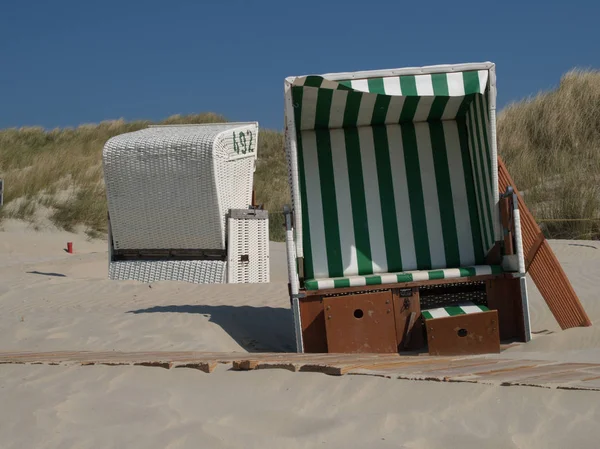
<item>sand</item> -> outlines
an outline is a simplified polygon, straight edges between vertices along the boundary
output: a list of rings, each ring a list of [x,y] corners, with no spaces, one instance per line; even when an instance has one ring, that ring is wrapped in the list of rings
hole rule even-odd
[[[600,392],[563,391],[536,388],[407,381],[360,376],[330,377],[325,375],[274,370],[239,373],[219,368],[215,373],[142,367],[75,367],[34,365],[0,365],[0,448],[97,448],[300,447],[513,448],[597,448],[600,434]],[[172,282],[148,283],[108,281],[106,241],[88,241],[85,236],[53,230],[37,232],[18,222],[8,221],[0,235],[0,350],[37,351],[66,350],[107,350],[290,351],[295,347],[287,293],[284,245],[271,243],[272,283],[268,285],[196,285]],[[534,341],[505,351],[501,357],[600,362],[600,242],[556,241],[550,242],[595,326],[561,331],[533,285],[529,284]],[[67,241],[73,241],[76,255],[65,253]]]

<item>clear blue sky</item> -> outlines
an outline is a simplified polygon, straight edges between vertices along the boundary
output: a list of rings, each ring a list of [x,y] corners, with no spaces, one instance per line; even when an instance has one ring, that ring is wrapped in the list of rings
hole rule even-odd
[[[557,85],[562,74],[575,66],[600,68],[598,25],[600,4],[597,0],[547,1],[536,0],[470,1],[380,1],[376,0],[316,1],[238,0],[190,1],[66,0],[48,1],[6,0],[0,1],[0,128],[37,124],[46,127],[69,126],[111,119],[160,119],[170,115],[210,111],[221,113],[233,120],[258,120],[262,127],[282,129],[283,117],[283,79],[290,75],[391,68],[433,64],[490,61],[497,63],[499,106]]]

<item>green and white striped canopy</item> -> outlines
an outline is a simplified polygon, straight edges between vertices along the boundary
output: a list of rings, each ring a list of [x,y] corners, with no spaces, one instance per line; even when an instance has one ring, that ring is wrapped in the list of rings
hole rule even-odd
[[[485,256],[496,240],[495,171],[489,110],[489,70],[473,70],[442,73],[358,78],[336,81],[319,76],[298,77],[289,82],[296,134],[289,136],[296,141],[299,197],[293,203],[301,205],[301,232],[306,278],[319,280],[343,277],[484,265]]]

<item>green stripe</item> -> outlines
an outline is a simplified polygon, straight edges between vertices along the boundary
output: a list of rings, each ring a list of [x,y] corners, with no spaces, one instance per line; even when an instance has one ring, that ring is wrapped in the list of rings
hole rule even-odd
[[[457,112],[456,116],[456,120],[461,119],[459,118],[464,118],[468,112],[471,104],[474,99],[474,94],[470,94],[463,97],[463,100]]]
[[[461,277],[467,277],[474,276],[476,275],[476,271],[474,267],[467,267],[465,268],[459,268],[460,273]]]
[[[432,84],[435,97],[428,116],[428,120],[438,120],[442,118],[446,106],[449,100],[449,94],[447,78],[447,74],[432,74]]]
[[[406,97],[400,116],[400,121],[402,122],[413,121],[420,98],[417,92],[415,77],[413,76],[402,76],[400,79],[400,83],[402,95]]]
[[[448,306],[450,307],[445,307],[444,309],[449,315],[450,316],[454,316],[461,315],[465,314],[465,313],[461,307],[457,306]]]
[[[372,274],[373,270],[372,265],[372,258],[369,234],[368,218],[364,183],[358,131],[356,127],[344,129],[347,162],[349,179],[352,181],[349,183],[353,222],[358,269],[358,275]]]
[[[408,282],[412,282],[413,280],[412,274],[408,273],[401,273],[396,275],[398,284],[399,283]]]
[[[403,146],[406,170],[407,186],[410,193],[409,197],[414,240],[417,263],[417,269],[422,270],[431,268],[431,262],[429,240],[428,236],[420,167],[417,144],[416,134],[414,124],[409,122],[401,124]]]
[[[467,72],[463,72],[463,80],[465,92],[465,95],[471,94],[480,93],[479,76],[477,71],[469,71]]]
[[[424,319],[432,319],[433,317],[429,311],[423,311],[422,314]]]
[[[305,288],[308,290],[318,290],[318,281],[314,280],[307,280],[305,283]]]
[[[312,249],[310,235],[309,217],[304,166],[303,149],[301,133],[301,108],[303,97],[303,88],[292,88],[292,100],[294,105],[300,105],[294,109],[296,128],[299,178],[300,196],[302,212],[302,223],[303,237],[302,242],[304,253],[304,273],[307,279],[314,278],[314,270],[312,260]]]
[[[491,196],[489,191],[491,187],[486,182],[482,172],[482,177],[484,188],[484,193],[483,191],[485,201],[483,201],[484,206],[484,210],[488,218],[488,223],[490,224],[490,228],[486,229],[488,247],[492,245],[494,240],[493,235],[489,229],[493,229],[493,225],[491,207],[489,203],[489,199]],[[482,145],[481,139],[480,128],[481,124],[476,114],[477,110],[475,102],[473,104],[473,118],[475,123],[477,142],[477,147],[479,154],[479,158],[482,165],[481,169],[486,171],[484,148],[484,144],[487,148],[487,144],[485,141]],[[485,251],[489,250],[485,247]]]
[[[344,81],[339,81],[340,89],[343,85],[344,88],[352,89],[351,80],[342,80]]]
[[[504,270],[503,270],[502,266],[496,265],[492,265],[491,268],[492,274],[499,274],[503,273]]]
[[[370,93],[382,94],[386,94],[385,93],[383,78],[373,78],[367,80],[368,85],[368,89]]]
[[[315,129],[322,128],[327,129],[329,126],[329,121],[331,110],[331,106],[333,94],[334,90],[324,89],[319,89],[317,93],[317,101],[315,119]]]
[[[349,127],[356,126],[357,121],[361,102],[362,98],[362,92],[353,91],[349,91],[347,97],[346,104],[344,112],[343,127]]]
[[[315,130],[316,135],[318,160],[323,214],[328,270],[329,277],[336,277],[343,276],[343,267],[337,207],[337,200],[335,188],[330,136],[329,130]]]
[[[428,272],[428,276],[429,280],[436,280],[445,279],[445,275],[443,270],[433,270]]]
[[[387,272],[402,271],[402,265],[398,227],[393,188],[393,175],[390,161],[388,137],[387,136],[387,127],[384,125],[372,126],[380,199],[387,263]]]
[[[480,264],[484,263],[484,256],[479,217],[477,205],[477,199],[475,191],[475,186],[473,177],[472,164],[469,152],[469,148],[466,123],[464,116],[457,120],[464,176],[471,229],[475,259],[476,264]]]
[[[379,276],[367,276],[369,277],[365,277],[366,285],[380,285],[381,283],[381,277]]]
[[[342,278],[340,279],[335,279],[334,282],[334,287],[337,288],[343,288],[350,287],[350,280],[346,278]]]
[[[460,266],[460,253],[451,183],[444,129],[441,121],[429,123],[430,133],[435,176],[442,229],[446,262],[446,267],[456,267]]]
[[[481,227],[483,230],[482,241],[487,245],[489,241],[489,238],[487,234],[487,229],[484,218],[485,211],[482,197],[483,193],[480,190],[480,177],[482,174],[478,168],[475,156],[477,149],[475,145],[475,132],[472,119],[471,121],[472,114],[470,110],[466,118],[469,122],[468,132],[470,141],[470,147],[473,153],[472,162],[472,170],[474,174],[475,181],[474,185],[479,208],[479,218],[481,221]],[[486,247],[482,251],[485,257],[487,249]]]
[[[391,96],[383,95],[377,95],[372,116],[371,123],[373,125],[381,125],[385,124],[386,119],[389,106],[391,100]]]
[[[490,188],[488,199],[493,197],[493,184],[491,155],[491,151],[489,143],[488,134],[485,117],[486,111],[483,106],[483,95],[477,97],[477,100],[479,105],[481,122],[483,133],[485,152],[485,156],[486,168],[488,173],[489,183],[489,190]],[[492,205],[490,205],[490,234],[494,237],[493,240],[495,240],[494,227],[492,220],[493,214],[491,210]]]
[[[307,87],[320,87],[323,81],[323,78],[319,76],[309,76],[305,78],[304,86]]]

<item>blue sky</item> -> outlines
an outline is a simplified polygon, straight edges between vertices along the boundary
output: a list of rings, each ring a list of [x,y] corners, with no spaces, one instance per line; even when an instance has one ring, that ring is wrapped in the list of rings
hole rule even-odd
[[[229,1],[88,1],[53,1],[1,0],[0,15],[0,128],[35,124],[49,128],[92,123],[110,119],[161,119],[170,115],[211,111],[220,113],[232,120],[258,120],[263,128],[283,128],[283,79],[291,75],[404,67],[446,63],[492,61],[497,64],[499,107],[557,85],[562,74],[574,67],[600,68],[598,25],[600,2],[589,0],[563,2],[531,0],[477,1],[380,1],[376,0],[316,1],[237,0]]]

